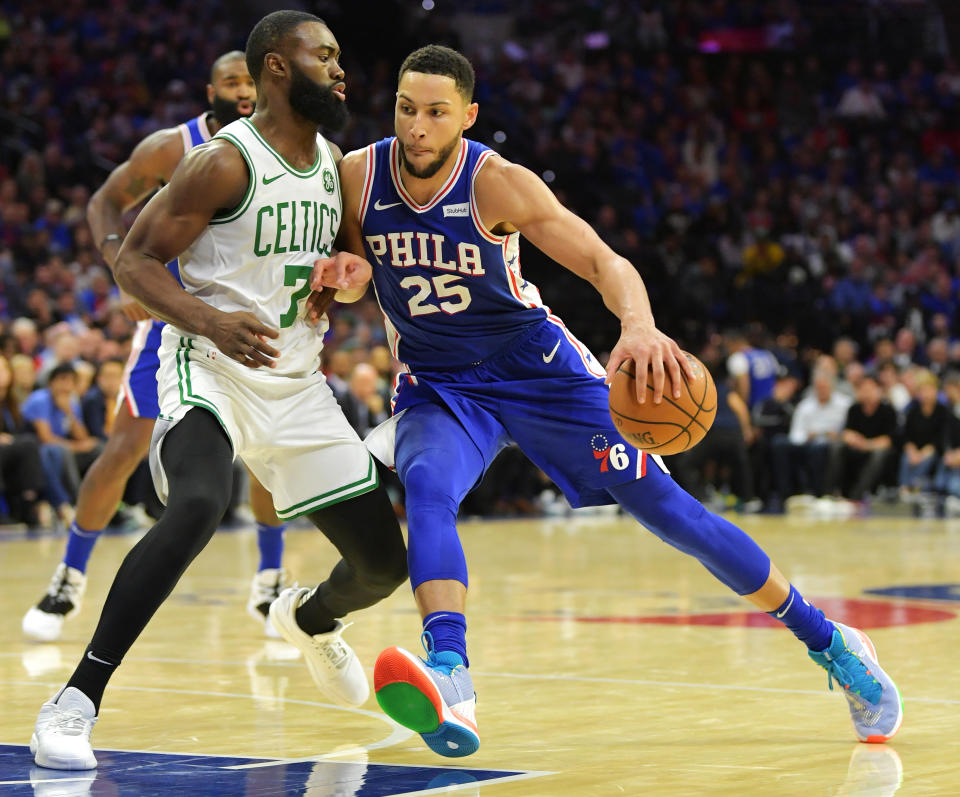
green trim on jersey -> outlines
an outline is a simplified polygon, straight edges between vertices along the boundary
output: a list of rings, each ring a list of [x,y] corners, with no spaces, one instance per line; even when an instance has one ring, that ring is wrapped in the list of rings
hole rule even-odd
[[[335,195],[341,197],[341,214],[342,212],[342,194],[339,176],[339,170],[337,161],[333,153],[329,142],[326,138],[321,136],[327,148],[333,168],[334,178],[335,176],[336,188]]]
[[[181,404],[196,406],[207,410],[214,415],[222,427],[230,443],[232,452],[236,455],[236,447],[228,429],[215,405],[207,399],[193,394],[189,363],[189,353],[193,348],[193,340],[180,336],[180,345],[176,352],[176,359],[179,391]]]
[[[316,174],[321,166],[322,159],[319,147],[316,160],[314,164],[306,170],[301,170],[297,169],[287,162],[263,137],[254,125],[247,118],[243,118],[242,121],[263,145],[289,173],[301,178],[307,178]]]
[[[372,457],[370,457],[368,471],[364,477],[350,484],[344,485],[284,509],[277,509],[276,514],[279,519],[287,521],[308,513],[358,496],[376,489],[379,485],[379,475],[375,467]]]
[[[252,201],[257,181],[257,177],[252,158],[241,141],[230,133],[217,133],[215,137],[228,141],[236,147],[246,162],[249,170],[249,181],[245,195],[238,206],[231,210],[214,214],[209,223],[214,224],[221,224],[236,220],[244,213]]]

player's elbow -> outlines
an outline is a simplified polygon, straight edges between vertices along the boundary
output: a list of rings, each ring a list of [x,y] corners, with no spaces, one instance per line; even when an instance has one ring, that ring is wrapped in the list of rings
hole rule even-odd
[[[86,210],[86,220],[92,229],[101,216],[104,203],[106,199],[104,190],[101,186],[89,199]]]
[[[120,289],[131,296],[135,296],[133,274],[134,268],[128,252],[122,247],[115,263],[114,268],[114,274],[115,280]]]

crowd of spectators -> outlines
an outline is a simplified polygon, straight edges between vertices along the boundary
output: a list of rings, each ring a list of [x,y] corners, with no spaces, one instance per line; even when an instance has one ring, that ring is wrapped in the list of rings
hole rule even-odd
[[[344,152],[392,133],[395,69],[410,49],[433,40],[463,49],[475,61],[480,116],[470,135],[533,169],[617,251],[635,263],[645,279],[659,325],[686,347],[722,364],[735,349],[725,330],[745,326],[778,361],[771,395],[743,413],[731,406],[692,463],[682,467],[695,485],[707,474],[714,487],[732,470],[741,505],[777,507],[797,492],[867,495],[879,485],[960,492],[956,430],[946,422],[957,402],[955,369],[960,369],[960,165],[960,67],[936,35],[936,21],[905,6],[819,0],[616,1],[599,3],[488,0],[458,3],[384,1],[371,8],[322,1],[312,7],[328,21],[342,44],[353,120],[337,140]],[[69,0],[52,5],[7,2],[0,3],[0,350],[2,512],[32,519],[38,503],[67,518],[76,480],[109,427],[119,366],[129,351],[132,326],[119,309],[116,290],[84,222],[88,196],[145,135],[201,113],[210,64],[221,52],[240,47],[256,15],[227,3],[148,0],[145,5]],[[379,311],[371,298],[334,310],[323,366],[354,425],[366,430],[387,414],[393,370]],[[574,332],[600,356],[615,342],[619,326],[588,286],[525,246],[523,270]],[[508,451],[474,511],[535,511],[547,483]],[[810,402],[839,391],[858,404],[852,416],[833,399],[837,446],[808,446],[790,426],[824,414]],[[873,455],[874,404],[893,407],[897,427],[882,434],[904,460]],[[711,465],[708,453],[728,450],[737,425],[743,437],[742,463]],[[61,397],[54,383],[72,367],[72,400]],[[725,397],[739,396],[737,373],[718,379]],[[875,485],[857,479],[862,471],[880,474]]]

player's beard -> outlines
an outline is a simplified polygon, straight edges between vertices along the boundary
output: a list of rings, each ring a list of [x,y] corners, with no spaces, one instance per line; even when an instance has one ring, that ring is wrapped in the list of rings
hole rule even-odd
[[[408,160],[404,146],[400,146],[399,151],[402,164],[407,171],[414,177],[420,179],[428,179],[437,174],[447,160],[450,155],[460,144],[461,135],[458,133],[451,141],[448,145],[441,149],[436,159],[421,167],[416,167]]]
[[[291,63],[291,76],[289,102],[292,110],[304,118],[335,133],[344,128],[349,118],[349,112],[345,103],[333,94],[333,84],[326,86],[317,83],[310,79],[296,65]]]
[[[238,110],[239,102],[230,101],[215,93],[211,106],[213,115],[217,122],[223,127],[241,118],[252,115],[253,110],[248,114],[243,114]],[[251,103],[255,110],[255,103]]]

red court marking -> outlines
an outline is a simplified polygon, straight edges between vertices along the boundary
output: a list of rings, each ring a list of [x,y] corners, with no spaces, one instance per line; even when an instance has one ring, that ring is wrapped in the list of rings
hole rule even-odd
[[[951,620],[957,616],[957,611],[906,605],[901,602],[868,600],[853,598],[823,598],[812,600],[813,604],[824,611],[827,617],[860,628],[883,628]],[[585,623],[682,625],[738,627],[783,627],[779,621],[760,611],[728,612],[642,616],[591,616],[569,617],[555,615],[529,616],[515,619],[531,621],[556,622],[571,621]]]

